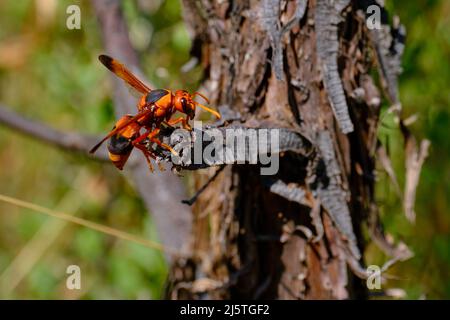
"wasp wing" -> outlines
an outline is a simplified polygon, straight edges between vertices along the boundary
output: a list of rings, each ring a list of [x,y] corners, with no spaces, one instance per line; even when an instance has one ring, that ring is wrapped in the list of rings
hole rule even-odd
[[[111,131],[98,143],[88,152],[92,154],[96,152],[96,151],[101,145],[103,143],[118,132],[130,124],[130,123],[138,121],[141,118],[149,114],[154,111],[148,109],[138,113],[134,116],[120,125],[115,127],[112,131]]]
[[[100,55],[99,58],[100,62],[107,68],[116,75],[123,80],[130,86],[135,89],[142,94],[146,94],[152,90],[142,82],[121,63],[117,60],[106,55]]]

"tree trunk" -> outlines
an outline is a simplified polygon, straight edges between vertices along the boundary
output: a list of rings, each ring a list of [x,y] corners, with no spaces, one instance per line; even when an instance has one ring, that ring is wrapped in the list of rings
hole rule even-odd
[[[364,1],[359,5],[349,0],[249,0],[199,1],[183,0],[184,16],[193,40],[192,55],[197,58],[204,70],[205,78],[203,89],[227,120],[237,119],[244,126],[292,129],[304,137],[313,145],[310,152],[287,152],[280,154],[279,172],[274,176],[261,176],[258,165],[229,165],[223,170],[194,204],[193,239],[193,254],[190,259],[178,261],[172,268],[168,293],[169,298],[219,299],[338,299],[367,297],[362,256],[364,249],[362,234],[363,223],[367,222],[371,235],[387,248],[396,251],[384,238],[378,222],[374,191],[375,154],[378,146],[377,129],[381,99],[371,74],[377,63],[381,72],[385,58],[394,63],[399,59],[401,52],[384,52],[380,38],[388,41],[391,48],[397,39],[392,36],[395,30],[388,27],[384,18],[382,30],[372,32],[366,28],[365,8],[375,1]],[[196,173],[195,185],[199,189],[217,169]],[[395,85],[386,74],[380,72],[386,90]],[[385,90],[390,100],[395,103],[398,97]],[[395,78],[398,72],[392,68],[386,71]]]

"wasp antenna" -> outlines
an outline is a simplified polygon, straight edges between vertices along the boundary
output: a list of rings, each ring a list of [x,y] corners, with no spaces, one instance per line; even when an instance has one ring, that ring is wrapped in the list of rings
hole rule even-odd
[[[194,97],[198,95],[198,96],[202,97],[209,105],[210,102],[208,98],[199,92],[194,92]]]
[[[219,119],[221,118],[221,114],[216,111],[201,104],[197,102],[195,102],[196,105],[200,107],[206,111],[207,111],[213,114]]]

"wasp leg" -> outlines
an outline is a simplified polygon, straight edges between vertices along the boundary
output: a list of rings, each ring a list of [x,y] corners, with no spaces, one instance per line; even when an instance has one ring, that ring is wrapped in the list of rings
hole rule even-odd
[[[166,149],[170,151],[173,155],[178,156],[180,155],[173,149],[173,148],[166,144],[161,142],[159,139],[155,138],[155,137],[160,131],[160,129],[158,128],[154,130],[148,135],[148,138],[150,141],[155,143],[161,147]]]
[[[158,166],[159,170],[161,171],[165,171],[165,168],[163,164],[157,160],[156,156],[151,152],[143,145],[139,144],[140,145],[136,145],[136,149],[137,148],[142,151],[146,159],[148,164],[151,171],[154,172],[153,166],[151,162],[150,158],[152,158]]]
[[[166,170],[164,166],[161,162],[156,161],[156,162],[158,166],[160,171],[165,171]]]
[[[188,122],[188,118],[187,117],[185,118],[187,119],[179,117],[181,118],[170,120],[169,119],[168,124],[172,126],[180,122],[182,123],[182,127],[187,130],[192,131],[192,127],[190,126]]]
[[[132,142],[133,146],[136,146],[151,134],[151,130],[147,130],[145,133],[139,136],[135,139]]]
[[[166,125],[168,127],[173,128],[173,126],[167,121],[162,121],[162,123]]]
[[[150,157],[151,158],[155,159],[155,156],[146,149],[145,146],[138,144],[140,145],[136,145],[136,149],[137,148],[142,151],[147,161],[148,166],[151,172],[153,173],[154,171],[153,165],[152,165],[151,161]]]
[[[156,159],[157,158],[142,145],[140,143],[145,139],[146,139],[151,132],[151,130],[146,130],[146,132],[138,137],[132,141],[133,146],[141,150],[145,157],[149,168],[152,173],[154,172],[154,169],[150,158]]]

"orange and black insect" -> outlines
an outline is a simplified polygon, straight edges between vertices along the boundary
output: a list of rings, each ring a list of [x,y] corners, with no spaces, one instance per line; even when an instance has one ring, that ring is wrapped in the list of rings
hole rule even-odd
[[[111,136],[107,147],[109,154],[109,158],[118,169],[122,170],[131,153],[133,148],[132,141],[139,136],[140,127],[137,123],[133,122],[128,125],[114,135]],[[130,115],[126,115],[119,119],[113,129],[113,130],[117,127],[119,127],[124,123],[131,119],[133,117]]]
[[[116,75],[123,80],[142,96],[137,105],[138,112],[135,116],[126,115],[119,120],[109,134],[90,150],[90,153],[94,153],[100,146],[104,142],[109,139],[108,149],[110,158],[117,168],[121,170],[126,162],[134,147],[138,148],[142,151],[146,158],[150,168],[153,171],[150,159],[156,159],[155,155],[151,152],[142,144],[146,139],[168,150],[174,154],[177,154],[171,147],[161,142],[157,137],[160,131],[160,127],[162,123],[171,126],[181,122],[183,128],[191,130],[189,123],[194,117],[197,106],[213,114],[220,119],[220,114],[216,111],[205,106],[193,100],[197,96],[202,97],[209,104],[209,100],[203,95],[197,92],[191,94],[185,90],[177,90],[173,93],[170,89],[158,89],[152,90],[141,81],[134,75],[122,64],[118,61],[106,55],[99,55],[100,62]],[[172,117],[177,111],[186,115],[185,118],[172,119]],[[142,128],[145,132],[140,134]]]

